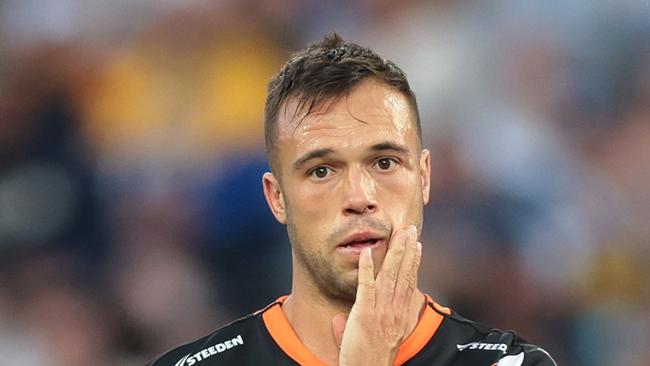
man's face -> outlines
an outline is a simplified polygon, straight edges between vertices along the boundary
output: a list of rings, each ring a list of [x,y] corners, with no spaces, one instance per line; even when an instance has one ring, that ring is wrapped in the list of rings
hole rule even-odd
[[[294,281],[306,281],[305,285],[316,286],[325,296],[354,301],[357,284],[359,253],[363,247],[371,246],[376,270],[381,266],[392,234],[398,229],[412,224],[421,229],[423,205],[428,201],[430,168],[428,151],[421,149],[414,121],[415,116],[405,96],[376,79],[368,78],[357,85],[348,96],[320,108],[303,118],[304,113],[295,113],[296,101],[290,99],[280,110],[277,125],[277,162],[281,172],[281,183],[268,173],[264,178],[265,193],[273,212],[279,221],[287,224],[293,252],[294,268]]]

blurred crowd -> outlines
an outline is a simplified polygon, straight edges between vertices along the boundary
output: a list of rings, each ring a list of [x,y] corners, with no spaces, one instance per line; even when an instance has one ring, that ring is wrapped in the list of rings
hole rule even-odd
[[[420,104],[425,144],[433,153],[432,200],[426,208],[420,286],[440,302],[470,318],[505,329],[514,329],[549,350],[562,366],[649,366],[650,341],[650,5],[645,0],[352,0],[136,0],[0,0],[0,357],[2,363],[28,366],[139,365],[167,348],[199,337],[233,319],[265,306],[290,290],[290,251],[285,229],[272,219],[261,192],[261,174],[267,170],[263,139],[263,107],[267,82],[292,52],[334,30],[345,39],[373,48],[405,69]]]

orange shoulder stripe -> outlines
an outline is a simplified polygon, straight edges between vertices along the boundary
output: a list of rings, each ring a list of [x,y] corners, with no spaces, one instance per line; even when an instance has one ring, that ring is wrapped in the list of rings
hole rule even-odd
[[[301,365],[327,366],[305,347],[296,334],[281,309],[281,305],[288,296],[283,296],[276,301],[273,305],[267,308],[262,315],[265,326],[276,343],[288,356]]]
[[[284,353],[301,365],[318,366],[327,366],[321,361],[314,354],[305,347],[296,334],[281,309],[281,305],[288,296],[283,296],[262,311],[262,316],[264,323],[272,338]],[[412,332],[401,345],[394,364],[401,365],[419,353],[434,335],[444,318],[443,316],[433,309],[434,307],[439,311],[446,314],[450,314],[450,310],[437,304],[427,295],[425,295],[427,304],[418,323]]]

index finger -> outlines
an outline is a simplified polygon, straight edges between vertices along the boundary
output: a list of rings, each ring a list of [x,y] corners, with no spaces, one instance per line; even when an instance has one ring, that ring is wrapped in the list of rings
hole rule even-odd
[[[371,248],[364,248],[360,254],[358,270],[358,283],[355,304],[360,304],[367,306],[374,307],[375,303],[375,289],[374,266],[371,252]]]

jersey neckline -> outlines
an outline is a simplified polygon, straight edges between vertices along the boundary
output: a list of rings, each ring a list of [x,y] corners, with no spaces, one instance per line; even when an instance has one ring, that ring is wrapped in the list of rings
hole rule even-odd
[[[300,365],[326,366],[326,364],[316,357],[300,340],[294,331],[282,310],[280,305],[289,297],[286,295],[281,297],[262,311],[262,316],[264,324],[273,339],[283,352]],[[439,305],[432,300],[430,296],[425,295],[426,305],[413,331],[401,345],[395,360],[394,365],[400,365],[414,357],[417,353],[421,351],[437,331],[444,318],[443,314],[451,315],[451,310],[445,307]]]

